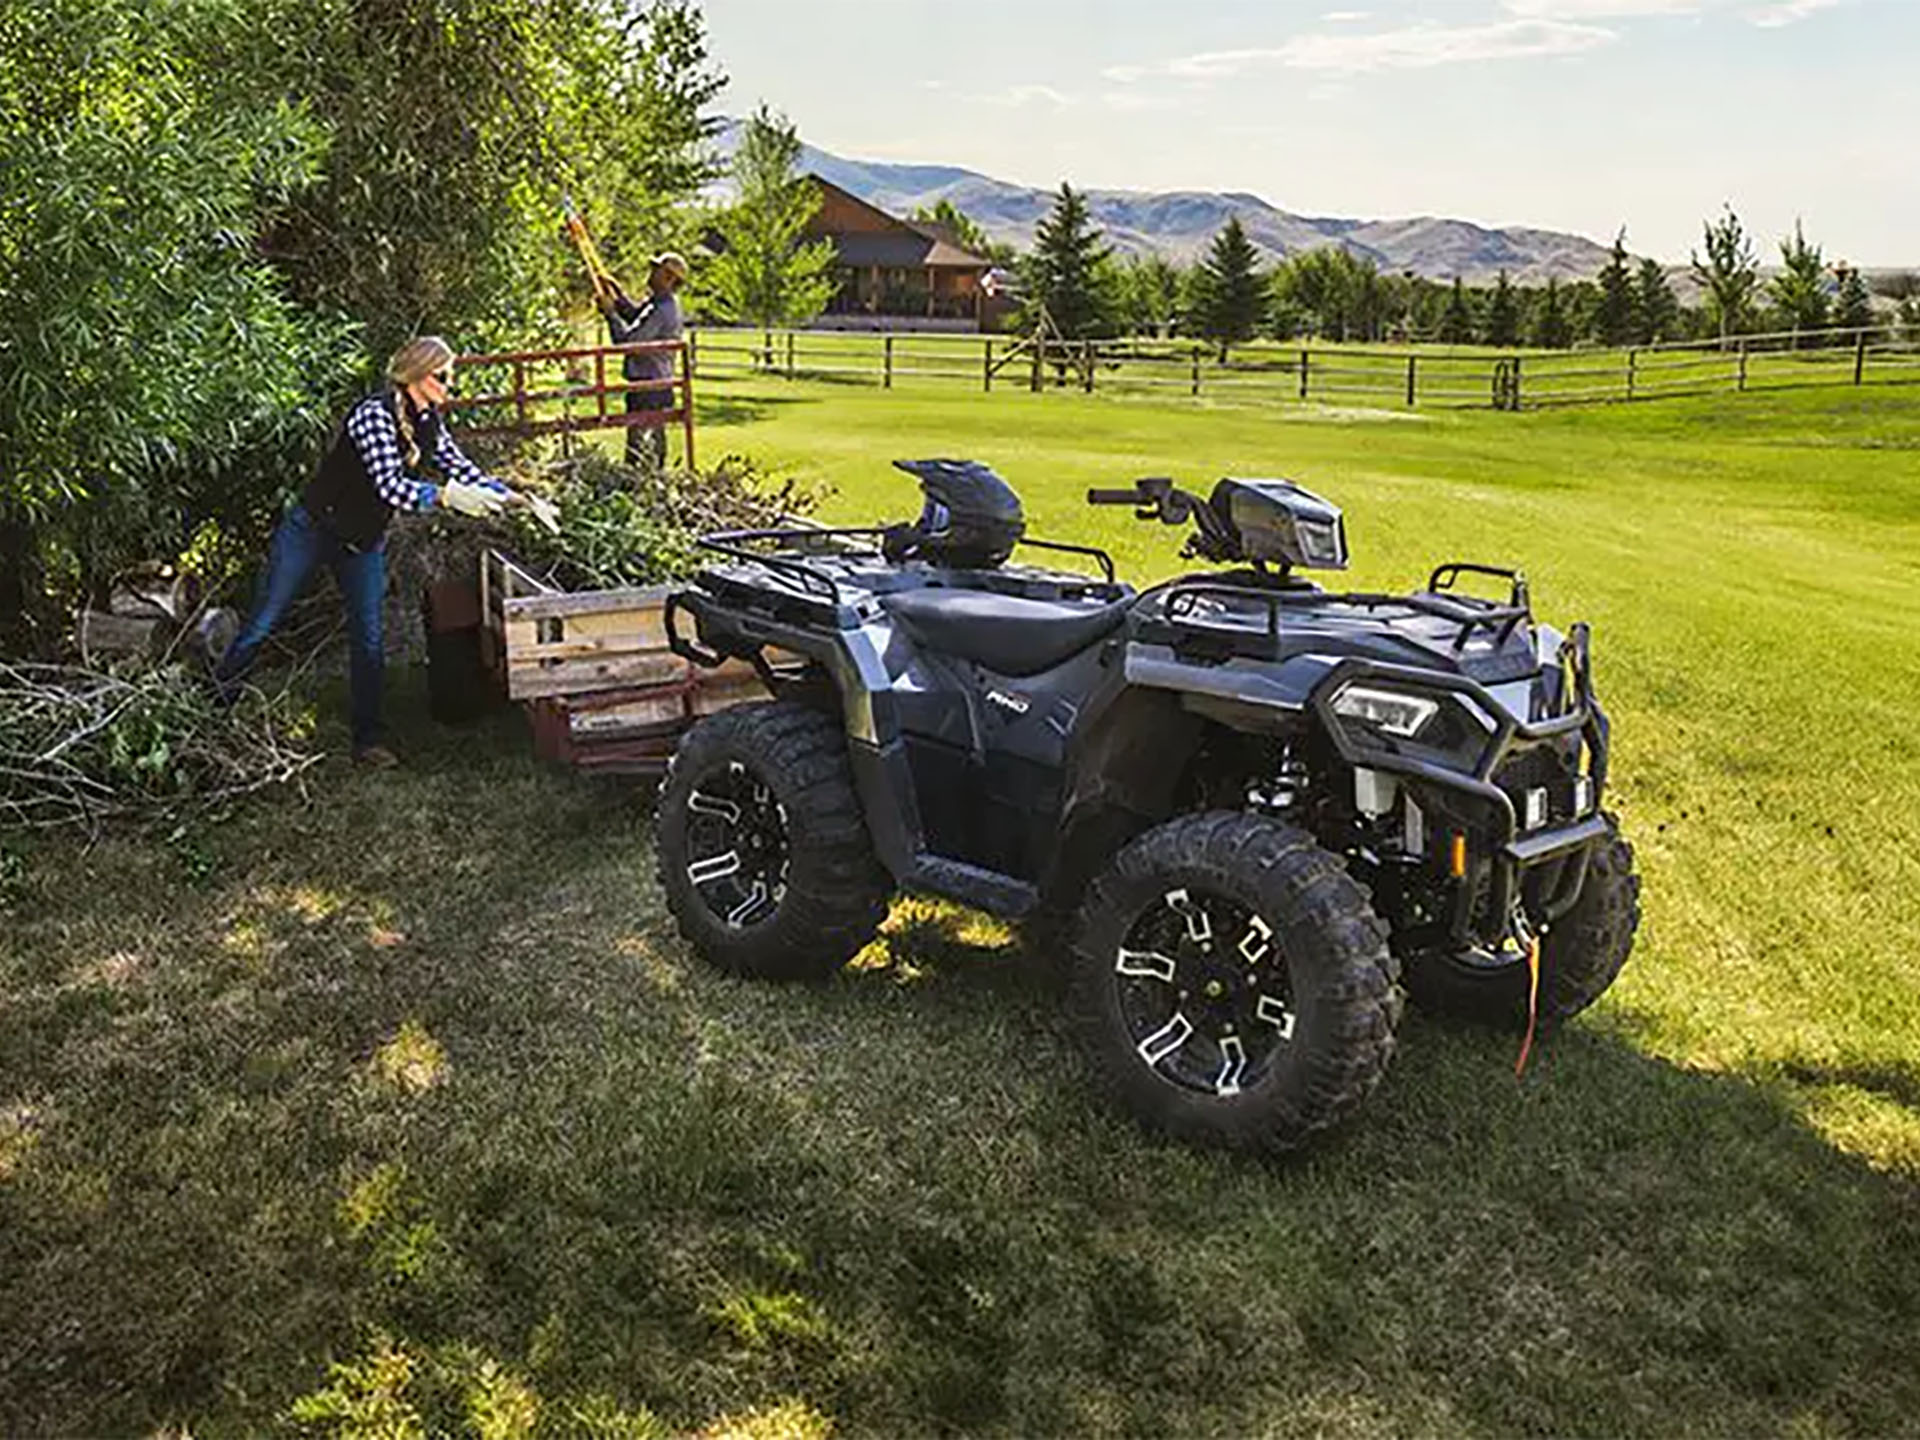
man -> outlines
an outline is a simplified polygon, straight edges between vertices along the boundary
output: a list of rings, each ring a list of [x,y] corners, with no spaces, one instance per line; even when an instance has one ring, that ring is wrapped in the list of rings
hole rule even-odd
[[[604,305],[613,344],[679,340],[684,330],[677,292],[689,276],[688,264],[678,253],[667,251],[651,257],[647,298],[637,303],[630,299],[616,282],[609,280]],[[628,464],[665,468],[666,437],[663,425],[628,426],[626,458]],[[671,351],[628,353],[623,368],[627,382],[672,380],[675,376],[675,357]],[[629,414],[673,409],[678,398],[674,388],[627,390],[626,409]]]

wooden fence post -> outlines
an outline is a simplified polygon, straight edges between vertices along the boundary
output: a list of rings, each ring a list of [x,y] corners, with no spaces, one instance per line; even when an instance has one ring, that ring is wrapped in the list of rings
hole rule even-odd
[[[986,338],[983,343],[983,393],[991,393],[993,376],[993,342],[991,338]]]
[[[1201,353],[1200,348],[1197,344],[1192,347],[1191,354],[1191,377],[1190,381],[1191,393],[1192,397],[1199,397],[1201,393]]]
[[[693,374],[697,369],[698,360],[697,351],[697,339],[698,331],[689,329],[686,334],[687,346],[687,362],[689,374]]]
[[[1866,353],[1868,331],[1863,328],[1857,333],[1854,360],[1853,383],[1857,386],[1862,385]]]
[[[1635,394],[1637,370],[1637,349],[1629,349],[1627,356],[1625,383],[1625,398],[1631,400],[1635,398]]]
[[[1093,340],[1089,339],[1083,342],[1083,353],[1084,371],[1083,386],[1086,393],[1093,393],[1095,386],[1095,368],[1096,364],[1095,345]]]
[[[1739,341],[1738,348],[1737,389],[1740,393],[1745,391],[1747,387],[1748,367],[1748,356],[1747,343],[1744,338]]]
[[[596,350],[594,357],[594,376],[597,404],[597,418],[603,422],[607,419],[608,411],[605,365],[606,355],[604,350]]]
[[[1043,373],[1046,356],[1046,335],[1044,329],[1036,332],[1033,354],[1031,389],[1034,394],[1041,393],[1043,386]]]
[[[771,329],[763,331],[763,342],[759,368],[771,371],[775,365]]]
[[[527,421],[527,405],[524,362],[516,359],[513,363],[513,379],[516,425],[524,428]]]
[[[1299,398],[1303,400],[1308,399],[1309,389],[1309,376],[1310,352],[1303,348],[1300,354],[1299,375]]]
[[[1416,357],[1410,354],[1407,358],[1405,389],[1405,402],[1408,409],[1416,406]]]
[[[795,362],[795,335],[793,331],[789,330],[786,335],[786,372],[789,379],[795,378],[796,369]]]
[[[1523,369],[1521,356],[1514,356],[1511,375],[1512,381],[1511,408],[1516,413],[1524,409],[1523,388]]]
[[[893,335],[889,332],[883,336],[883,388],[891,390],[893,381]]]

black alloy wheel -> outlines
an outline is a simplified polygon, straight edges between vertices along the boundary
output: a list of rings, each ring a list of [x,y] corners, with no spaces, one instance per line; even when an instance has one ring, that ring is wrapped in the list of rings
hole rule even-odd
[[[696,780],[687,793],[686,877],[708,912],[731,929],[747,928],[771,918],[786,895],[791,859],[786,810],[768,784],[739,760],[730,760],[720,769]]]
[[[731,974],[766,979],[820,979],[835,972],[872,939],[885,914],[893,883],[874,853],[855,790],[843,731],[834,716],[789,701],[736,706],[701,720],[680,740],[661,791],[657,840],[658,878],[681,933],[712,965]]]
[[[1276,950],[1272,927],[1247,906],[1223,894],[1181,886],[1168,891],[1135,919],[1117,950],[1114,971],[1120,1009],[1138,1057],[1169,1082],[1204,1095],[1228,1098],[1264,1081],[1278,1052],[1292,1040],[1297,1020],[1284,959]]]
[[[1141,835],[1120,851],[1088,889],[1075,940],[1070,1004],[1087,1051],[1106,1091],[1145,1125],[1189,1141],[1264,1151],[1289,1151],[1342,1120],[1375,1088],[1391,1060],[1402,1002],[1385,926],[1343,864],[1297,827],[1245,812],[1212,811],[1179,817]]]

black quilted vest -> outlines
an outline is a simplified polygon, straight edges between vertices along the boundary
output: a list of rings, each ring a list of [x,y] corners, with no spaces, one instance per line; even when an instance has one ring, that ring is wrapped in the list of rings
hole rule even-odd
[[[315,476],[304,493],[302,503],[314,520],[349,548],[362,551],[376,547],[383,538],[393,511],[376,489],[343,420]],[[421,460],[416,472],[426,472],[432,464],[442,424],[440,413],[430,409],[424,413],[410,409]],[[392,407],[394,390],[390,385],[373,392],[381,405]]]

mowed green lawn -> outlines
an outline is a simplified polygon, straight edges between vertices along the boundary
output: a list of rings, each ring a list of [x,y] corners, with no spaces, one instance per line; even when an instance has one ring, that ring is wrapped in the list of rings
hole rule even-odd
[[[1409,1016],[1396,1069],[1346,1132],[1291,1164],[1261,1164],[1148,1141],[1091,1094],[1045,964],[988,922],[924,902],[897,905],[886,940],[830,986],[789,990],[720,979],[674,938],[653,878],[646,796],[534,766],[517,717],[454,733],[425,721],[417,681],[395,697],[408,768],[375,778],[330,762],[301,803],[266,801],[176,838],[8,847],[0,883],[0,1430],[130,1432],[172,1424],[206,1435],[423,1423],[495,1433],[1184,1434],[1882,1435],[1920,1431],[1920,645],[1920,390],[1823,391],[1579,413],[1431,418],[852,387],[770,381],[707,392],[702,440],[836,486],[834,518],[901,518],[916,501],[892,457],[967,454],[991,461],[1023,491],[1036,534],[1105,543],[1135,581],[1168,573],[1177,534],[1079,504],[1084,488],[1144,475],[1290,474],[1346,506],[1359,586],[1405,586],[1450,557],[1524,564],[1544,618],[1590,620],[1616,738],[1614,795],[1647,880],[1642,941],[1619,986],[1514,1080],[1512,1039]]]

